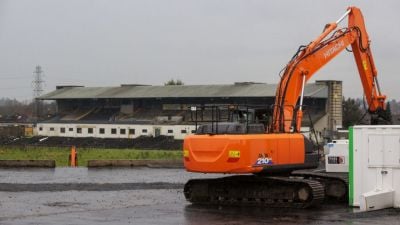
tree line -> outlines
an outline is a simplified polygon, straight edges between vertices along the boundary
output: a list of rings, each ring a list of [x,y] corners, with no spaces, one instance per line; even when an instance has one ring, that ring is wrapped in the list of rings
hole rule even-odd
[[[350,126],[361,124],[371,124],[371,118],[367,111],[367,105],[362,99],[356,98],[358,99],[348,98],[343,98],[342,104],[343,108],[343,128],[347,129]],[[382,121],[388,124],[394,124],[399,123],[398,118],[400,115],[400,102],[393,99],[394,100],[387,101],[386,106],[386,111],[380,113]]]
[[[55,114],[56,110],[56,103],[53,101],[48,101],[40,102],[38,108],[39,106],[39,111],[36,111],[36,105],[35,107],[36,102],[30,101],[20,101],[16,99],[4,98],[0,98],[0,121],[5,122],[28,122],[32,121],[32,118],[36,116],[37,112],[39,112],[39,118],[45,118]]]

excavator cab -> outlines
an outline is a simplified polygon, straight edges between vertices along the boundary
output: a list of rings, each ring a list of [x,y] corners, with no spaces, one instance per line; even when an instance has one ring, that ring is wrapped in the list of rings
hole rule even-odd
[[[258,134],[265,133],[266,126],[268,125],[268,111],[272,111],[267,108],[245,105],[234,105],[220,105],[198,106],[194,106],[190,107],[192,123],[195,123],[197,135],[208,134],[212,135],[221,134]]]

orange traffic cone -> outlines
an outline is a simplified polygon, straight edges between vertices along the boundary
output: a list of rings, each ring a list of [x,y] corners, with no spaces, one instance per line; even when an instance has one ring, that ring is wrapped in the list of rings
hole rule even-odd
[[[71,152],[69,156],[69,166],[72,167],[77,167],[78,165],[78,154],[76,150],[76,147],[75,146],[71,146]]]

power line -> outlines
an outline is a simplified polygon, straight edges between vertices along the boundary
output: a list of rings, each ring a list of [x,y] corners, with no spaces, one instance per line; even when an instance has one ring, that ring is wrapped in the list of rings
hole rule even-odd
[[[37,98],[42,95],[43,91],[44,82],[43,77],[43,71],[40,65],[38,65],[35,67],[34,76],[34,80],[32,81],[33,91],[33,99],[35,102],[34,107],[34,111],[36,114],[36,119],[38,122],[41,112],[41,103]]]
[[[23,79],[27,79],[30,77],[22,76],[4,76],[6,77],[0,76],[0,79],[3,80],[12,80]]]
[[[37,65],[34,72],[34,79],[32,83],[33,87],[33,97],[36,98],[42,95],[43,91],[44,80],[43,79],[43,71],[40,65]]]
[[[28,89],[31,88],[27,86],[25,87],[22,86],[18,87],[13,87],[7,86],[9,87],[1,87],[1,90],[7,90],[22,89]]]

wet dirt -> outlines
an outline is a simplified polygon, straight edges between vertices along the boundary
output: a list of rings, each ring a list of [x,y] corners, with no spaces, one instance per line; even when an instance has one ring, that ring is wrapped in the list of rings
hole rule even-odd
[[[0,224],[154,224],[278,224],[282,225],[293,224],[400,224],[400,209],[388,209],[365,213],[360,213],[344,204],[327,204],[317,208],[307,209],[278,209],[250,207],[221,207],[199,206],[188,204],[184,198],[182,191],[182,184],[191,178],[211,177],[207,175],[189,173],[179,169],[167,169],[129,168],[113,169],[57,168],[52,170],[46,169],[14,169],[0,170],[0,189],[7,185],[11,189],[0,191]],[[25,185],[25,190],[14,190],[21,185]],[[162,188],[157,188],[157,184],[163,184]],[[214,177],[219,175],[210,175]]]

